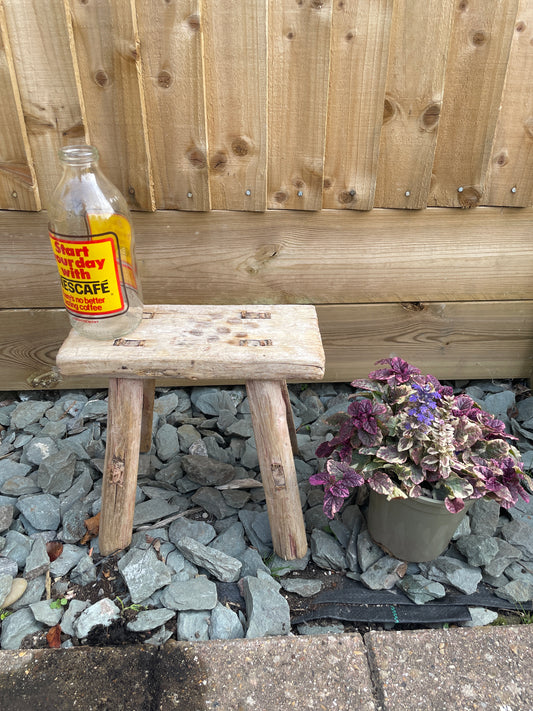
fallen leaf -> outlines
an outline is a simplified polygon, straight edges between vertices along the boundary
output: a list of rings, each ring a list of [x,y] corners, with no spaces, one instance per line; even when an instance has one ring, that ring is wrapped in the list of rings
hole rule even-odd
[[[60,541],[50,541],[46,543],[46,548],[50,562],[55,561],[61,554],[63,550],[63,543]]]
[[[61,633],[61,627],[59,623],[49,630],[46,636],[47,641],[49,648],[61,648],[61,641],[60,637]]]
[[[100,512],[94,516],[90,518],[85,520],[84,523],[87,529],[87,533],[84,535],[80,541],[80,544],[83,545],[93,538],[97,536],[99,532]]]

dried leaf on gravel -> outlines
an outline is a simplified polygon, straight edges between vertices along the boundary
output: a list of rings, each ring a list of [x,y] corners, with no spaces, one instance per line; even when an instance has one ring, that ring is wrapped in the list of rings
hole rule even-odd
[[[94,516],[90,518],[85,520],[84,523],[87,529],[87,533],[84,535],[80,541],[80,544],[83,545],[93,538],[99,535],[100,512]]]
[[[46,548],[50,561],[51,562],[55,561],[61,554],[63,550],[63,543],[60,541],[50,541],[46,543]]]
[[[61,631],[61,627],[59,623],[53,627],[51,627],[46,636],[47,643],[50,648],[61,648],[61,637],[60,639]]]

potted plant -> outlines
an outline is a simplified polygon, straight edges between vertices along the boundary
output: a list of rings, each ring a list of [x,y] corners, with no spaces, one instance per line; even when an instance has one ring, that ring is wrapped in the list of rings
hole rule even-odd
[[[452,387],[443,386],[434,376],[426,375],[397,356],[377,362],[384,367],[372,372],[367,380],[354,380],[351,384],[355,389],[345,418],[333,438],[320,444],[316,452],[318,457],[326,459],[325,470],[311,477],[309,483],[324,486],[324,512],[332,519],[354,488],[367,486],[370,492],[367,522],[371,537],[397,558],[410,561],[432,560],[444,551],[472,501],[483,497],[497,501],[504,508],[511,508],[520,497],[529,500],[524,484],[531,486],[531,480],[525,475],[518,451],[512,442],[515,438],[505,432],[505,424],[483,410],[467,395],[454,396]]]

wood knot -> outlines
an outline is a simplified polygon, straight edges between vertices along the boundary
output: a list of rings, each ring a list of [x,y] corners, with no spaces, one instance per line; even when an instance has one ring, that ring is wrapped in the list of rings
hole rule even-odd
[[[107,73],[102,69],[100,69],[95,73],[94,78],[95,83],[100,86],[103,87],[107,86],[109,83],[109,78]]]
[[[228,160],[227,154],[223,151],[217,151],[213,156],[210,163],[210,166],[213,171],[219,173],[223,172],[227,166]]]
[[[170,72],[166,70],[161,70],[157,78],[157,82],[160,87],[166,89],[170,87],[173,82],[173,78]]]
[[[401,307],[405,310],[413,312],[420,312],[424,310],[425,308],[424,304],[421,302],[402,302]]]
[[[480,202],[482,196],[480,190],[472,186],[467,186],[469,187],[464,187],[462,191],[458,193],[458,197],[460,205],[463,209],[469,209],[477,206]]]
[[[244,138],[240,137],[233,140],[231,146],[233,152],[236,156],[242,157],[248,154],[250,149],[248,142]]]
[[[204,169],[207,164],[205,153],[201,149],[197,147],[192,147],[187,153],[187,158],[194,168],[199,169]]]
[[[348,42],[352,41],[355,37],[355,32],[353,31],[348,31],[345,36],[345,40]]]
[[[62,134],[64,137],[75,138],[80,138],[84,136],[85,131],[83,123],[79,123],[68,128],[63,131]]]
[[[488,38],[485,32],[480,30],[474,32],[471,39],[474,46],[478,47],[482,46],[486,43]]]
[[[530,116],[525,120],[524,125],[524,129],[526,134],[529,138],[533,139],[533,116]]]
[[[273,197],[276,202],[281,203],[285,202],[288,198],[288,194],[286,192],[282,191],[279,191],[275,192]]]
[[[344,204],[348,204],[352,203],[356,201],[356,194],[354,189],[349,191],[345,190],[338,194],[338,199],[339,203]]]
[[[312,9],[316,9],[319,10],[323,8],[326,3],[324,0],[311,0],[310,4]]]
[[[333,184],[332,179],[328,177],[323,179],[323,189],[326,190],[331,188]]]
[[[468,8],[468,0],[461,0],[458,5],[458,10],[461,12],[465,12]]]
[[[432,130],[437,126],[440,116],[441,107],[440,104],[435,103],[429,105],[424,111],[421,118],[421,126],[422,130],[428,132]]]
[[[187,22],[190,29],[196,32],[200,30],[200,19],[199,15],[195,14],[188,16]]]
[[[515,28],[516,32],[520,33],[524,32],[526,28],[526,24],[522,21],[521,21],[519,22],[518,22]]]
[[[502,167],[506,165],[508,163],[509,159],[509,158],[508,154],[506,150],[502,150],[495,158],[495,162],[498,166]]]
[[[397,108],[394,102],[387,97],[384,102],[383,121],[384,124],[390,122],[394,117],[397,112]]]
[[[287,32],[286,37],[289,40],[293,40],[295,37],[295,32],[292,30],[291,30]]]

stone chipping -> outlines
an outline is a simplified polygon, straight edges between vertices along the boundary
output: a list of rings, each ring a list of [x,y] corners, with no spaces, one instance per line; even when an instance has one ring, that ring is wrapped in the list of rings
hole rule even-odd
[[[74,391],[2,393],[0,406],[0,648],[9,650],[42,642],[48,629],[60,624],[62,646],[85,644],[91,634],[110,634],[121,620],[129,633],[141,635],[144,643],[160,645],[171,636],[181,640],[250,638],[293,633],[287,594],[311,603],[325,583],[309,574],[312,570],[349,576],[370,590],[400,590],[419,606],[454,593],[473,594],[483,582],[500,598],[518,606],[533,599],[533,502],[504,511],[491,501],[476,501],[445,554],[430,563],[408,565],[389,556],[371,540],[365,525],[365,496],[354,495],[334,522],[323,516],[321,489],[309,485],[308,478],[322,466],[314,454],[318,444],[334,432],[338,414],[346,411],[351,390],[346,384],[289,385],[300,451],[295,461],[310,549],[304,560],[283,562],[274,553],[245,389],[241,386],[157,389],[151,452],[140,456],[132,545],[111,560],[100,557],[97,537],[87,536],[87,520],[99,513],[107,418],[107,391]],[[460,383],[485,409],[504,420],[518,441],[527,469],[533,467],[533,398],[509,381]],[[494,611],[472,607],[470,625],[490,624]],[[300,634],[327,633],[331,628],[315,623],[297,626]],[[63,545],[59,557],[49,556],[50,546]],[[122,595],[112,594],[114,581]]]

